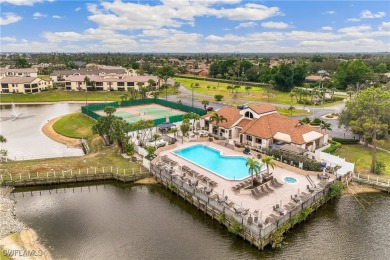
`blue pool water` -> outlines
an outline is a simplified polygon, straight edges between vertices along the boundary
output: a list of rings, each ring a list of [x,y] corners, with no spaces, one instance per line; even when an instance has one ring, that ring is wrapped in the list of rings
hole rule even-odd
[[[190,147],[174,151],[174,153],[181,157],[218,175],[226,179],[234,180],[240,180],[249,176],[248,171],[249,167],[245,166],[246,158],[241,156],[223,156],[220,151],[203,145],[195,145]],[[262,170],[264,170],[266,166],[262,165]]]
[[[286,177],[282,179],[287,183],[292,184],[297,183],[297,179],[296,179],[292,177]]]

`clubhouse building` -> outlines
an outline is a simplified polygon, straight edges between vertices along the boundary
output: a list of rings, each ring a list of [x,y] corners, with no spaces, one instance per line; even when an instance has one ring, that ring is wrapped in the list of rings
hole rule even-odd
[[[218,115],[222,116],[228,120],[217,123],[211,120],[211,115],[209,114],[202,116],[200,121],[200,125],[208,129],[210,133],[246,145],[258,148],[269,148],[276,145],[283,144],[287,144],[297,151],[304,152],[304,151],[313,152],[317,149],[323,147],[328,141],[328,134],[318,128],[302,123],[295,119],[285,116],[279,114],[274,106],[269,104],[262,104],[260,105],[254,105],[241,110],[234,107],[225,106],[217,111]]]

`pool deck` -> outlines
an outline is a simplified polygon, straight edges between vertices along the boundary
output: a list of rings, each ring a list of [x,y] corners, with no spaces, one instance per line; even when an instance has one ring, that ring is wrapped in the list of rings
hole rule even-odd
[[[164,151],[159,154],[160,157],[166,155],[171,159],[178,162],[178,166],[186,165],[195,171],[205,176],[218,183],[218,184],[213,191],[221,195],[228,196],[228,199],[235,203],[237,207],[249,208],[249,214],[253,215],[255,211],[258,211],[260,216],[264,219],[271,214],[276,214],[272,207],[277,204],[285,205],[292,202],[291,196],[302,192],[309,193],[306,186],[310,184],[305,175],[285,169],[279,167],[271,168],[269,172],[273,172],[273,176],[281,183],[283,183],[282,187],[276,189],[271,193],[258,199],[256,199],[250,195],[250,192],[246,191],[241,193],[233,191],[231,188],[242,181],[228,180],[223,178],[174,154],[172,151],[199,144],[203,144],[217,150],[222,151],[222,155],[231,155],[247,157],[254,157],[256,156],[243,154],[214,143],[204,142],[187,142],[182,144],[178,142],[175,149]],[[296,179],[298,183],[290,184],[283,181],[283,177],[292,177]],[[316,176],[312,176],[313,182],[317,185],[319,181]],[[206,186],[207,184],[199,181],[200,186]],[[175,171],[180,172],[176,165]],[[261,164],[261,159],[257,159]],[[247,179],[251,179],[249,175]]]

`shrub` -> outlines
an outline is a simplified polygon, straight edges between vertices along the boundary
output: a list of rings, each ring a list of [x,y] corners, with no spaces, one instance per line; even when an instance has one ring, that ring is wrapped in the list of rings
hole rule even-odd
[[[216,102],[217,101],[221,101],[222,100],[224,96],[219,94],[214,96]]]
[[[222,222],[225,220],[226,216],[226,214],[224,213],[220,213],[218,216],[219,221]]]
[[[342,182],[338,181],[334,183],[330,186],[328,193],[328,195],[330,199],[335,198],[339,198],[341,196],[343,188],[344,188],[344,184]]]
[[[310,123],[310,119],[307,117],[306,117],[302,119],[301,122],[306,124],[309,123]]]
[[[228,229],[229,231],[230,232],[237,235],[238,234],[244,229],[244,226],[237,221],[232,215],[230,218],[230,220],[231,224]]]
[[[382,174],[385,170],[386,166],[383,162],[379,161],[376,161],[376,163],[374,171],[375,174]]]
[[[341,144],[340,143],[333,140],[328,140],[328,141],[331,145],[331,146],[324,150],[323,151],[323,152],[331,154],[334,154],[337,150],[337,149],[341,147]]]
[[[359,140],[357,139],[351,139],[339,138],[336,137],[332,138],[332,140],[341,144],[355,144],[359,143]]]
[[[310,125],[314,125],[317,126],[321,124],[321,120],[318,118],[314,118],[310,123]]]
[[[310,159],[305,156],[295,153],[278,149],[270,148],[272,149],[265,149],[265,153],[268,155],[273,156],[277,158],[281,158],[281,156],[283,160],[287,160],[288,162],[293,161],[294,165],[299,165],[299,161],[303,163],[303,168],[304,170],[313,171],[321,171],[321,163],[316,161],[317,160]]]

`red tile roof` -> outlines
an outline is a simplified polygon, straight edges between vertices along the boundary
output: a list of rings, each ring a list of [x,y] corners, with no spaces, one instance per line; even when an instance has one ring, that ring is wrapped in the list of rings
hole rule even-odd
[[[277,110],[275,106],[271,105],[272,104],[264,103],[266,104],[254,105],[250,106],[250,110],[251,109],[258,114],[261,114],[273,111],[275,111]]]
[[[237,126],[244,127],[253,120],[245,119],[245,118],[241,120],[237,125]]]
[[[221,115],[227,119],[227,121],[224,121],[218,124],[218,126],[225,128],[229,128],[243,116],[240,114],[238,109],[234,107],[225,106],[215,112],[219,115]],[[212,123],[215,124],[215,122]]]
[[[305,124],[301,125],[298,120],[294,119],[274,113],[273,114],[265,115],[256,120],[253,120],[253,122],[248,124],[243,128],[242,133],[262,138],[268,139],[274,137],[277,132],[278,132],[290,135],[292,143],[299,144],[305,143],[303,138],[303,134],[308,133],[312,131],[318,132],[324,135],[324,132]]]

